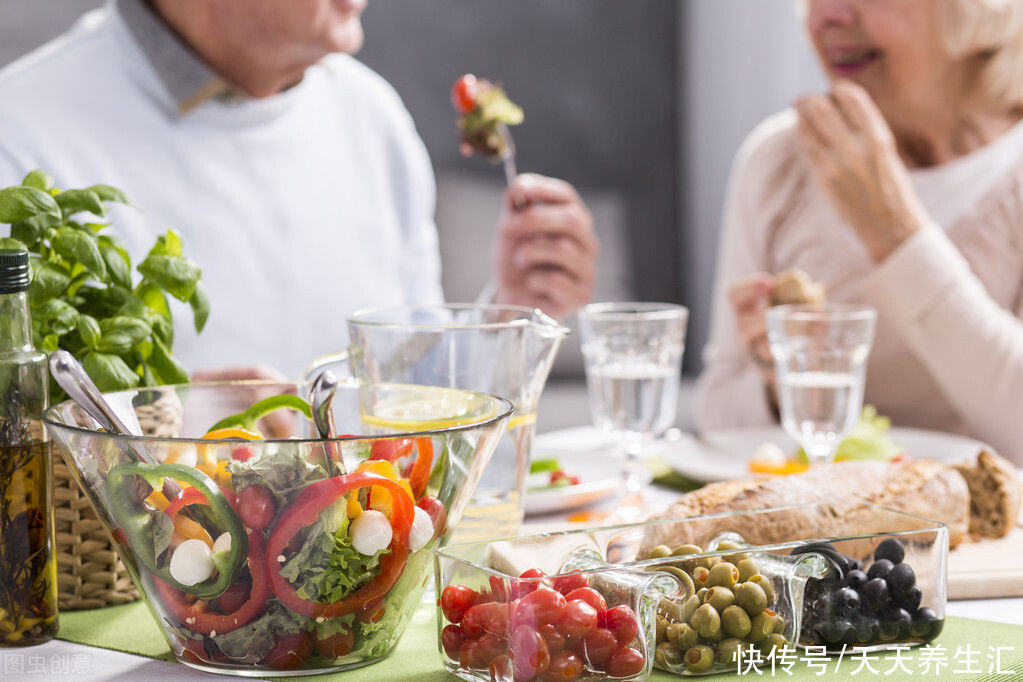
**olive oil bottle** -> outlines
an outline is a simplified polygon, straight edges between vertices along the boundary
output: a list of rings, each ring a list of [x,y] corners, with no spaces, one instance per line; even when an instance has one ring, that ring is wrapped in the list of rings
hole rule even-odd
[[[45,354],[34,349],[27,293],[30,280],[27,251],[0,250],[0,646],[24,646],[50,641],[57,631],[57,590],[51,452],[40,416],[48,401],[48,377]]]

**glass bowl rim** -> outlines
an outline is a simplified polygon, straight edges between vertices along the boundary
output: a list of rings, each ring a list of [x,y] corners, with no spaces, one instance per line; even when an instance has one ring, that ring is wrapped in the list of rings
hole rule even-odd
[[[580,319],[597,320],[602,322],[613,321],[646,321],[688,319],[689,307],[677,303],[640,301],[613,301],[587,304],[577,312]]]
[[[567,334],[571,331],[549,316],[540,309],[517,305],[488,303],[444,303],[442,304],[419,304],[365,308],[357,310],[348,317],[346,322],[351,325],[379,328],[393,328],[425,330],[469,331],[503,329],[519,327],[526,327],[539,323],[543,325],[549,333]],[[370,319],[373,315],[394,314],[431,310],[466,311],[470,310],[491,311],[518,313],[520,316],[505,322],[485,322],[460,324],[454,323],[432,322],[387,321],[379,319]]]
[[[97,436],[120,442],[203,444],[212,445],[227,443],[313,445],[327,443],[349,443],[363,441],[417,437],[466,431],[490,425],[499,420],[510,417],[514,411],[514,405],[507,399],[491,394],[463,389],[451,389],[444,387],[424,386],[430,388],[454,390],[486,397],[496,402],[495,412],[486,418],[457,425],[433,429],[373,435],[367,434],[336,437],[332,439],[318,438],[263,438],[251,440],[238,438],[175,438],[129,434],[117,434],[70,424],[55,418],[59,408],[67,403],[75,403],[70,398],[47,408],[42,415],[42,420],[47,426],[89,436]],[[172,384],[125,389],[102,393],[105,395],[133,392],[154,392],[171,389],[177,392],[181,389],[201,388],[279,386],[288,385],[300,386],[311,382],[290,380],[264,380],[259,379],[198,382],[183,384]],[[337,382],[340,388],[357,388],[361,383],[352,378]],[[419,386],[414,384],[378,383],[383,386]]]
[[[711,519],[831,506],[825,502],[812,502],[744,510],[736,510],[686,517],[661,518],[629,523],[562,530],[479,541],[444,545],[434,550],[435,559],[442,558],[481,570],[486,574],[508,579],[517,579],[521,576],[513,576],[475,561],[451,554],[449,550],[494,543],[518,540],[532,540],[608,531],[617,531],[666,524],[673,524]],[[947,535],[947,523],[916,514],[873,503],[855,505],[855,509],[871,508],[891,513],[898,517],[918,520],[928,523],[924,527],[878,532],[823,536],[791,541],[763,544],[751,544],[740,549],[723,549],[685,555],[686,560],[720,556],[744,552],[790,549],[812,543],[828,543],[884,537],[897,537],[929,532]],[[587,574],[616,570],[641,568],[679,561],[679,556],[641,559],[628,562],[608,564],[604,567],[585,570]],[[550,576],[567,575],[558,573]]]

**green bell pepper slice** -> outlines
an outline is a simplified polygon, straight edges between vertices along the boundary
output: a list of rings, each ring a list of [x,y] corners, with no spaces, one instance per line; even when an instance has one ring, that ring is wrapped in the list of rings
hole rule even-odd
[[[242,428],[253,433],[259,433],[256,427],[256,423],[265,416],[279,409],[291,409],[299,412],[312,422],[313,417],[310,404],[302,398],[292,394],[283,394],[266,398],[258,401],[239,413],[225,417],[211,426],[208,431],[230,428]]]
[[[237,572],[247,559],[248,537],[242,522],[225,495],[211,478],[199,470],[177,463],[155,464],[139,462],[119,465],[107,473],[106,486],[114,519],[123,532],[133,552],[153,574],[179,590],[190,593],[201,599],[213,599],[223,594],[233,581]],[[209,504],[214,518],[222,523],[221,528],[231,535],[230,548],[213,554],[212,559],[218,575],[193,585],[183,585],[171,576],[168,561],[165,566],[158,566],[158,552],[155,545],[155,527],[161,520],[138,502],[125,489],[130,476],[139,476],[156,490],[160,489],[163,479],[168,478],[191,485]],[[169,519],[163,512],[157,513]]]

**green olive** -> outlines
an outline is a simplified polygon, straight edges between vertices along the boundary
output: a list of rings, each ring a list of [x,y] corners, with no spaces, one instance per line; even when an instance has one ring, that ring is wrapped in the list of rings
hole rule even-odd
[[[728,587],[716,586],[709,589],[704,598],[704,602],[709,604],[715,608],[720,614],[727,608],[735,603],[735,595]]]
[[[694,582],[697,587],[705,587],[708,585],[710,578],[710,571],[708,568],[701,566],[697,566],[692,571],[692,577]]]
[[[751,558],[747,558],[739,561],[736,565],[739,572],[739,578],[740,582],[747,582],[752,576],[757,574],[759,570],[755,561]]]
[[[742,639],[734,638],[728,638],[723,640],[715,646],[715,660],[719,665],[731,667],[735,667],[740,659],[745,648],[745,643]]]
[[[672,550],[672,555],[680,557],[704,553],[703,549],[696,545],[690,544],[677,547]],[[682,567],[691,573],[696,567],[701,566],[709,569],[711,565],[709,558],[704,558],[696,559],[680,562]]]
[[[682,623],[675,623],[669,625],[666,632],[667,641],[677,648],[680,651],[685,651],[697,644],[699,638],[697,633],[690,625]]]
[[[725,638],[725,634],[723,629],[719,629],[710,635],[702,639],[702,642],[706,644],[711,646],[715,645],[721,641]]]
[[[751,625],[748,637],[750,641],[756,642],[765,638],[773,632],[775,624],[773,616],[766,613],[761,613],[751,619]]]
[[[678,650],[671,644],[665,642],[657,645],[655,652],[655,662],[660,668],[669,670],[673,667],[681,664],[681,657]]]
[[[763,589],[759,584],[751,582],[744,582],[737,585],[734,590],[736,604],[744,609],[751,618],[763,612],[769,602]]]
[[[696,595],[700,602],[703,603],[706,595],[709,590],[709,587],[702,587],[697,591]]]
[[[773,633],[781,633],[785,630],[786,623],[785,619],[779,614],[775,614],[773,617],[774,622]]]
[[[710,569],[709,576],[706,584],[709,586],[722,586],[730,588],[734,586],[739,580],[739,574],[735,565],[729,562],[722,562],[717,564]]]
[[[670,622],[681,622],[688,619],[688,616],[685,616],[682,601],[674,598],[664,598],[659,602],[657,611],[658,615]]]
[[[778,633],[773,633],[756,643],[757,648],[765,655],[769,655],[774,650],[784,648],[788,643],[785,637]]]
[[[768,605],[774,603],[776,596],[771,580],[761,574],[757,574],[750,577],[749,581],[758,585],[762,588],[766,596]]]
[[[724,609],[721,614],[722,627],[725,633],[731,637],[744,638],[750,634],[751,626],[751,621],[749,615],[740,606],[732,605]]]
[[[710,670],[714,662],[714,652],[709,646],[699,645],[691,648],[687,651],[684,657],[687,671],[695,673],[704,672]]]
[[[666,632],[669,622],[665,618],[658,616],[656,619],[656,626],[655,630],[656,634],[655,642],[663,642],[666,638]]]
[[[749,555],[745,552],[740,552],[722,556],[721,560],[732,563],[736,565],[741,561],[749,559]],[[722,541],[716,546],[716,551],[735,550],[743,549],[744,546],[738,543],[730,541]]]
[[[690,624],[702,638],[709,638],[716,633],[721,633],[721,621],[719,613],[709,604],[705,603],[696,610],[691,619]]]
[[[681,609],[682,621],[689,621],[702,602],[698,596],[694,594],[687,598],[683,603]]]
[[[649,558],[664,558],[672,555],[672,549],[665,545],[659,545],[652,548],[649,553]]]

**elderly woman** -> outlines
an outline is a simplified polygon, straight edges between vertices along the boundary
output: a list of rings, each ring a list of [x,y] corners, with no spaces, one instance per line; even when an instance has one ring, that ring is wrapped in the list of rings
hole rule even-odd
[[[876,338],[869,363],[865,399],[898,424],[958,432],[986,441],[1021,465],[1023,459],[1023,239],[1023,0],[808,0],[805,25],[831,86],[831,93],[810,95],[759,125],[740,149],[730,182],[718,263],[711,334],[700,384],[699,426],[704,429],[771,422],[774,405],[773,371],[766,342],[763,312],[777,272],[796,267],[826,285],[829,301],[869,303],[878,310]]]

